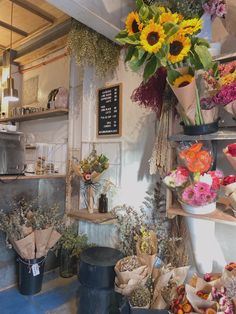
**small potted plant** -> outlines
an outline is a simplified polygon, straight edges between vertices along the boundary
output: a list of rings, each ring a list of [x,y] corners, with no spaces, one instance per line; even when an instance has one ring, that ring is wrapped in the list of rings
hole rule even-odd
[[[70,225],[72,226],[67,227],[64,232],[59,242],[59,247],[60,247],[59,251],[60,269],[60,276],[66,278],[67,278],[71,277],[77,273],[77,263],[80,253],[86,248],[90,246],[88,242],[88,240],[87,235],[83,234],[79,234],[75,225]]]

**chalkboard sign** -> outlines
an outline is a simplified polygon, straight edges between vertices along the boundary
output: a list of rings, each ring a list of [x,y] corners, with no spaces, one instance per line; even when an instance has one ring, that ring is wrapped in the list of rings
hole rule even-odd
[[[98,95],[97,126],[97,136],[121,136],[121,112],[122,108],[121,103],[121,84],[116,85],[103,88],[98,90]]]

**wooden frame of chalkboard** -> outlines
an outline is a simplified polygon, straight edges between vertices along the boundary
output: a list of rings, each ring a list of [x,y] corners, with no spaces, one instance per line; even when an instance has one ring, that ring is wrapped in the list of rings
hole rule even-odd
[[[122,83],[105,87],[98,90],[97,113],[97,136],[102,137],[121,136],[122,132]]]

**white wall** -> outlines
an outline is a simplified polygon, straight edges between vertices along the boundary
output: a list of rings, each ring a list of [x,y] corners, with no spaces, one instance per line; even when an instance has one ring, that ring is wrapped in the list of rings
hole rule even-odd
[[[24,69],[32,68],[22,73],[22,87],[24,90],[24,82],[34,77],[38,77],[38,101],[31,106],[47,107],[48,94],[54,89],[60,87],[66,87],[69,91],[69,72],[70,60],[69,56],[65,56],[50,63],[47,62],[63,54],[66,50],[62,50],[47,57],[41,59],[31,64],[27,64]],[[53,117],[44,119],[21,122],[18,128],[25,134],[27,143],[31,144],[40,143],[48,143],[57,144],[57,152],[61,152],[61,148],[64,152],[64,146],[62,149],[62,143],[67,144],[68,136],[68,118],[66,114],[65,116]],[[33,163],[36,151],[32,150],[26,150],[26,161],[29,163]],[[62,160],[64,166],[66,163],[66,153]],[[46,62],[48,64],[42,65],[42,62]]]
[[[82,157],[87,156],[92,147],[91,143],[95,142],[98,153],[103,152],[109,157],[112,164],[112,170],[109,175],[111,179],[114,183],[118,183],[117,193],[110,207],[125,204],[130,205],[138,209],[142,204],[145,194],[155,177],[149,176],[149,165],[148,161],[151,156],[155,136],[155,123],[156,119],[154,114],[146,109],[141,108],[129,99],[133,91],[141,82],[141,75],[132,72],[125,67],[122,57],[118,68],[114,76],[109,75],[108,79],[103,81],[95,79],[92,69],[86,69],[84,76],[84,84],[82,118]],[[122,137],[96,138],[96,119],[97,89],[109,85],[113,85],[118,83],[122,83]],[[114,240],[111,236],[111,226],[97,226],[87,223],[80,223],[80,231],[88,233],[91,240],[96,243],[106,245],[114,245]],[[109,143],[113,145],[106,145]]]

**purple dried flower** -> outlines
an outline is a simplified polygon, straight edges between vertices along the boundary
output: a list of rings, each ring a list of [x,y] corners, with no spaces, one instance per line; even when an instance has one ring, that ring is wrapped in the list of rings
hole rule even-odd
[[[160,116],[163,102],[163,98],[166,85],[166,69],[162,67],[157,70],[156,74],[149,79],[148,82],[142,82],[138,88],[134,90],[131,96],[131,100],[134,102],[137,102],[139,106],[143,106],[143,107],[152,109],[156,114],[159,119]]]

